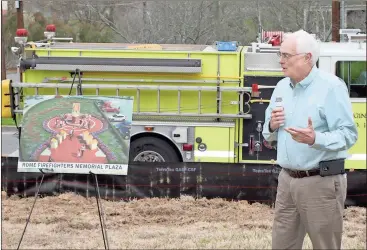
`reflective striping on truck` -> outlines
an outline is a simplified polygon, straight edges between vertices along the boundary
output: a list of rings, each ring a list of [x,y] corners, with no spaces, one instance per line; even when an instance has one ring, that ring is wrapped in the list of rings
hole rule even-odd
[[[208,157],[221,158],[225,158],[234,157],[234,152],[232,151],[205,151],[195,150],[194,153],[196,157]]]
[[[347,159],[347,160],[356,161],[361,161],[365,160],[366,162],[366,154],[351,154]]]

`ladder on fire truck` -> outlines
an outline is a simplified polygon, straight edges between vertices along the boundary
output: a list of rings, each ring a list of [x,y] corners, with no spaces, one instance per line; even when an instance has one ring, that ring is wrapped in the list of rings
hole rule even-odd
[[[21,93],[21,88],[31,88],[35,89],[35,95],[39,95],[39,90],[44,88],[55,90],[55,95],[59,95],[60,89],[67,89],[69,90],[76,89],[76,95],[83,95],[82,91],[85,89],[91,89],[95,90],[96,96],[100,96],[100,90],[114,89],[116,92],[116,96],[118,96],[125,90],[136,90],[136,103],[137,107],[135,112],[132,113],[134,117],[187,117],[220,118],[238,118],[251,119],[250,106],[252,87],[238,87],[194,86],[182,86],[158,85],[154,86],[150,85],[132,85],[96,83],[97,84],[90,84],[90,83],[81,85],[81,80],[75,85],[72,83],[65,83],[72,81],[74,79],[49,78],[44,81],[62,81],[60,82],[52,83],[48,82],[36,83],[31,83],[15,82],[11,83],[12,91],[14,93]],[[229,105],[239,105],[239,113],[230,114],[221,112],[222,102],[222,98],[217,98],[217,113],[205,113],[201,111],[202,105],[202,96],[204,92],[219,92],[219,97],[224,92],[236,92],[239,100],[235,100]],[[181,91],[196,91],[198,95],[198,112],[189,113],[181,111]],[[155,112],[142,112],[140,109],[140,92],[143,90],[151,90],[156,91],[157,97],[157,104]],[[165,112],[161,110],[161,91],[177,91],[177,110],[174,112]],[[20,94],[15,94],[14,97],[14,113],[18,114],[22,114],[23,112],[19,105],[21,98]],[[98,82],[107,81],[122,81],[125,79],[112,79],[90,78],[81,78],[84,82],[85,80]],[[206,80],[207,84],[213,82]],[[132,82],[135,80],[124,80],[127,81]],[[182,80],[184,83],[190,80]],[[164,80],[156,80],[161,82]],[[246,111],[243,107],[247,107]],[[191,80],[196,82],[198,80]]]

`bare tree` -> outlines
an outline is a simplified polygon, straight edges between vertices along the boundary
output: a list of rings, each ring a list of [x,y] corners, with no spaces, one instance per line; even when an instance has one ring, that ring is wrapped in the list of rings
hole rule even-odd
[[[163,0],[150,1],[146,0],[34,0],[26,0],[25,8],[30,12],[40,11],[47,16],[54,16],[68,24],[78,23],[89,24],[96,33],[108,30],[113,34],[113,41],[132,43],[162,43],[211,44],[219,40],[233,40],[245,44],[255,41],[260,27],[266,30],[291,32],[300,29],[316,34],[322,41],[329,40],[331,28],[331,1],[317,0],[246,0],[242,1],[184,0],[177,1]],[[356,27],[366,30],[366,23],[365,12],[361,11],[348,14],[348,27]],[[350,3],[366,5],[366,1],[348,0],[346,6]]]
[[[347,28],[356,28],[360,29],[364,32],[366,32],[366,10],[362,10],[354,10],[347,12]]]

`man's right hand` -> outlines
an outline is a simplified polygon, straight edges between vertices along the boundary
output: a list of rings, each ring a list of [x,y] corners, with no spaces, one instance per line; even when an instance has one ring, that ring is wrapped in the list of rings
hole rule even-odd
[[[275,131],[276,130],[280,127],[280,125],[285,123],[285,116],[284,111],[282,107],[277,107],[273,109],[271,115],[270,126],[271,132]]]

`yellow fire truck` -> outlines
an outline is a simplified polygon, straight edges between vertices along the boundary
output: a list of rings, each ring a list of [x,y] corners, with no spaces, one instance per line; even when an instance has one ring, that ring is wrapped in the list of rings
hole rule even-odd
[[[266,42],[259,42],[246,46],[241,46],[236,42],[218,42],[214,45],[160,44],[74,43],[67,39],[59,39],[55,37],[53,28],[46,31],[47,40],[39,42],[27,42],[27,31],[18,29],[16,40],[21,45],[11,50],[19,56],[20,82],[2,81],[3,97],[2,117],[16,117],[21,124],[22,98],[28,95],[77,95],[134,96],[133,121],[127,132],[130,136],[130,160],[145,162],[198,162],[276,164],[276,149],[264,140],[261,134],[264,121],[264,114],[273,90],[277,83],[283,76],[277,55],[278,47]],[[335,74],[345,81],[349,89],[356,123],[358,127],[359,139],[355,146],[349,150],[351,156],[347,160],[347,169],[366,170],[366,43],[358,40],[361,36],[352,34],[346,43],[320,43],[321,51],[318,68]],[[9,85],[12,93],[9,97]]]

